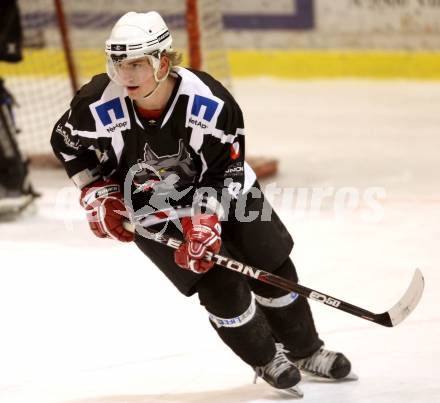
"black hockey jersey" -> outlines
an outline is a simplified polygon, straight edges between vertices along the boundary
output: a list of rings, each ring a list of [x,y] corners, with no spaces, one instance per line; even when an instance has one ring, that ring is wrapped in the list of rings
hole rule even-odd
[[[64,166],[68,174],[80,188],[95,179],[112,177],[122,184],[129,182],[136,209],[146,202],[145,196],[161,189],[173,190],[175,194],[184,196],[171,198],[171,204],[179,205],[186,204],[197,193],[201,204],[212,203],[213,198],[218,201],[226,194],[235,199],[253,185],[256,175],[244,160],[244,126],[242,112],[233,97],[221,84],[206,73],[175,67],[171,73],[176,79],[175,88],[159,120],[147,120],[139,115],[133,103],[127,95],[125,88],[112,83],[106,74],[97,75],[79,91],[72,101],[70,109],[56,123],[50,140],[55,153]]]

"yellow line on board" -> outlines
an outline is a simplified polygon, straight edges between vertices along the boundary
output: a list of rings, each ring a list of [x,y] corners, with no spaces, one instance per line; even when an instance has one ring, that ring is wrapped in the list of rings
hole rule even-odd
[[[233,77],[259,76],[264,75],[285,78],[300,79],[357,77],[362,78],[385,79],[401,78],[412,79],[440,79],[440,52],[357,51],[266,51],[249,51],[231,52],[229,55],[232,73]]]
[[[396,78],[415,79],[440,80],[440,52],[372,51],[294,51],[272,50],[232,50],[227,52],[233,77],[269,76],[294,79],[335,78],[351,77],[379,79],[392,79]],[[61,49],[44,49],[42,50],[25,50],[24,59],[21,63],[10,63],[0,62],[0,76],[18,75],[48,77],[60,75],[67,76],[67,68]],[[105,56],[103,50],[91,49],[80,49],[74,51],[74,56],[77,63],[77,68],[80,76],[88,77],[105,71]]]

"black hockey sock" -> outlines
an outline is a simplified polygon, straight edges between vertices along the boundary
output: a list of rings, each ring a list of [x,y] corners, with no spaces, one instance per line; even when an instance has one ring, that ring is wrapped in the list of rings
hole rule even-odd
[[[262,366],[266,365],[275,356],[275,342],[270,328],[263,313],[261,312],[260,307],[256,304],[254,316],[245,324],[235,327],[231,327],[225,326],[219,327],[212,317],[210,321],[219,336],[228,347],[245,362],[253,367]]]
[[[256,295],[257,301],[265,315],[270,326],[275,339],[283,344],[290,353],[289,357],[293,359],[303,358],[308,356],[315,352],[323,343],[318,336],[309,304],[305,298],[301,297],[294,293],[286,294],[286,291],[260,283],[252,282],[252,287]],[[296,271],[292,261],[288,258],[274,273],[293,281],[298,281]]]
[[[215,266],[197,283],[197,291],[201,303],[210,314],[210,322],[220,337],[243,361],[252,366],[261,366],[267,364],[273,357],[275,353],[275,341],[265,317],[252,295],[246,279],[239,274]]]

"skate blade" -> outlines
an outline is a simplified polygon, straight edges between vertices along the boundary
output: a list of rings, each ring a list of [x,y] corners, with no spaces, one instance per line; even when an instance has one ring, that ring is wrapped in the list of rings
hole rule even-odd
[[[330,378],[319,376],[315,374],[310,373],[301,371],[303,375],[303,380],[309,381],[312,382],[335,383],[342,383],[347,382],[356,381],[360,378],[352,371],[345,377],[340,379]]]
[[[355,381],[359,380],[359,379],[358,375],[351,371],[350,372],[345,378],[341,379],[341,381]]]
[[[303,398],[304,396],[304,394],[302,390],[297,386],[293,386],[293,387],[285,389],[277,389],[282,395],[292,397],[299,399]]]

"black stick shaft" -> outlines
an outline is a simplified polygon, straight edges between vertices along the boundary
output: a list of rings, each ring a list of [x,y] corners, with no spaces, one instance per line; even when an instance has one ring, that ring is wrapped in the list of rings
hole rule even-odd
[[[284,278],[260,269],[255,268],[225,256],[208,252],[206,258],[227,269],[238,272],[242,274],[290,292],[295,292],[303,297],[317,301],[334,308],[381,325],[389,327],[393,326],[391,319],[388,313],[376,314],[323,293],[301,285]],[[177,250],[183,241],[164,235],[155,234],[150,230],[149,233],[153,235],[150,239],[163,244]]]

